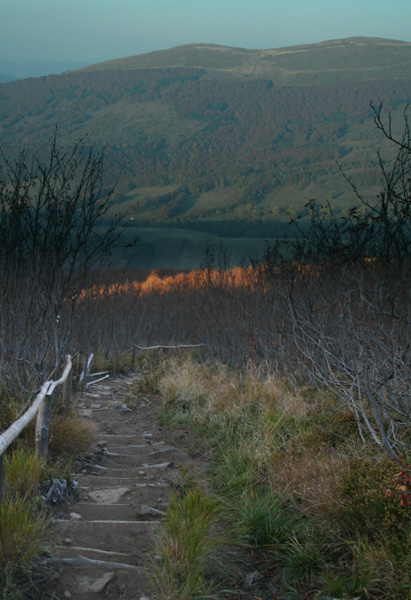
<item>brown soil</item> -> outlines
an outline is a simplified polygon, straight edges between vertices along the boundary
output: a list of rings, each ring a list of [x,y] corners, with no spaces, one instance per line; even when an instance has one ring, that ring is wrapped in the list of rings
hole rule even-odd
[[[92,420],[97,429],[95,450],[89,459],[79,463],[79,472],[73,474],[73,479],[78,482],[79,500],[62,507],[53,522],[53,546],[51,563],[57,566],[51,590],[55,600],[70,598],[77,600],[108,598],[113,599],[138,600],[144,596],[148,571],[148,558],[157,525],[163,520],[170,489],[178,478],[183,465],[197,466],[185,449],[175,447],[164,439],[164,432],[157,419],[160,399],[143,395],[131,396],[129,391],[139,377],[134,376],[99,382],[79,395],[79,412],[84,418]]]

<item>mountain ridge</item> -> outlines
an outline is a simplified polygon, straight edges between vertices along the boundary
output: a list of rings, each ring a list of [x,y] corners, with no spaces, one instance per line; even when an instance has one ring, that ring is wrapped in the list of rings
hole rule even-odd
[[[266,78],[286,84],[307,84],[307,77],[300,77],[303,71],[324,76],[328,72],[328,79],[333,80],[332,73],[354,71],[360,80],[378,78],[379,73],[390,78],[398,78],[406,75],[411,77],[411,42],[381,38],[358,37],[354,37],[324,41],[319,43],[267,49],[250,49],[216,44],[200,43],[192,43],[94,64],[79,70],[85,72],[107,70],[133,70],[145,68],[186,67],[206,69],[208,77],[219,77],[222,73],[237,78]],[[374,76],[367,72],[371,63],[375,71]],[[315,68],[307,69],[307,60],[312,62]],[[324,56],[324,49],[329,49],[329,56]],[[351,69],[347,65],[348,61],[352,63]],[[340,64],[340,69],[336,68],[336,64]],[[319,52],[322,56],[319,62]]]

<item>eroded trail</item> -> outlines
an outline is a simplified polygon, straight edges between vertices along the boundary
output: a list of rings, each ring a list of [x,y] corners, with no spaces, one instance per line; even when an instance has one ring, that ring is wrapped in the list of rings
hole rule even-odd
[[[72,475],[79,485],[79,500],[65,509],[61,517],[55,519],[53,529],[53,558],[58,574],[53,584],[54,599],[73,598],[77,600],[102,598],[139,600],[144,595],[148,554],[152,546],[156,525],[163,519],[170,488],[177,478],[181,465],[191,463],[188,453],[165,442],[157,418],[160,399],[141,395],[130,395],[130,391],[137,380],[135,376],[100,382],[79,396],[79,413],[94,423],[97,429],[95,454],[89,463],[82,464],[80,472]]]

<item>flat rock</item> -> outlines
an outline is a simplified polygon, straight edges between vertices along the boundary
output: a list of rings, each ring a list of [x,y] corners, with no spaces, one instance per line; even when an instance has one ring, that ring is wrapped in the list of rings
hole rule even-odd
[[[114,578],[114,572],[108,572],[93,581],[90,577],[86,575],[78,577],[79,585],[84,592],[100,593],[103,592],[108,583]]]
[[[130,489],[126,487],[116,487],[114,488],[109,488],[96,490],[88,492],[88,497],[92,499],[95,503],[110,504],[114,504],[118,502],[124,494],[130,492]]]
[[[91,409],[80,409],[78,412],[80,416],[84,417],[85,418],[90,418],[90,420],[93,416],[93,410]]]

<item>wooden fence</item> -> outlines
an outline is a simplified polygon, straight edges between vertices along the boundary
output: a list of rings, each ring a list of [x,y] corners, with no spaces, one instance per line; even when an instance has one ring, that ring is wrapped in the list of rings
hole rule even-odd
[[[42,386],[31,407],[5,431],[0,436],[0,501],[1,503],[4,468],[4,455],[8,448],[37,415],[35,434],[35,456],[40,459],[46,457],[48,440],[50,418],[54,391],[58,386],[62,386],[61,402],[68,412],[70,408],[72,387],[73,359],[78,356],[78,365],[77,374],[78,382],[87,385],[90,377],[100,377],[89,382],[90,385],[109,377],[108,371],[90,374],[90,367],[93,356],[91,353],[87,359],[85,355],[78,353],[73,357],[66,355],[66,364],[61,378],[56,381],[46,381]],[[205,345],[203,344],[171,346],[164,345],[145,347],[134,345],[127,353],[132,352],[132,366],[134,368],[136,352],[159,349],[170,350],[189,348],[197,348]],[[113,376],[116,374],[118,358],[114,357]]]
[[[58,386],[62,385],[62,401],[67,409],[70,409],[72,377],[72,358],[68,354],[66,358],[66,364],[62,376],[56,381],[47,381],[42,385],[41,389],[30,408],[5,431],[0,436],[0,499],[1,501],[4,467],[4,454],[8,448],[37,415],[35,434],[35,452],[37,458],[42,458],[46,456],[51,411],[52,405],[53,393]]]

